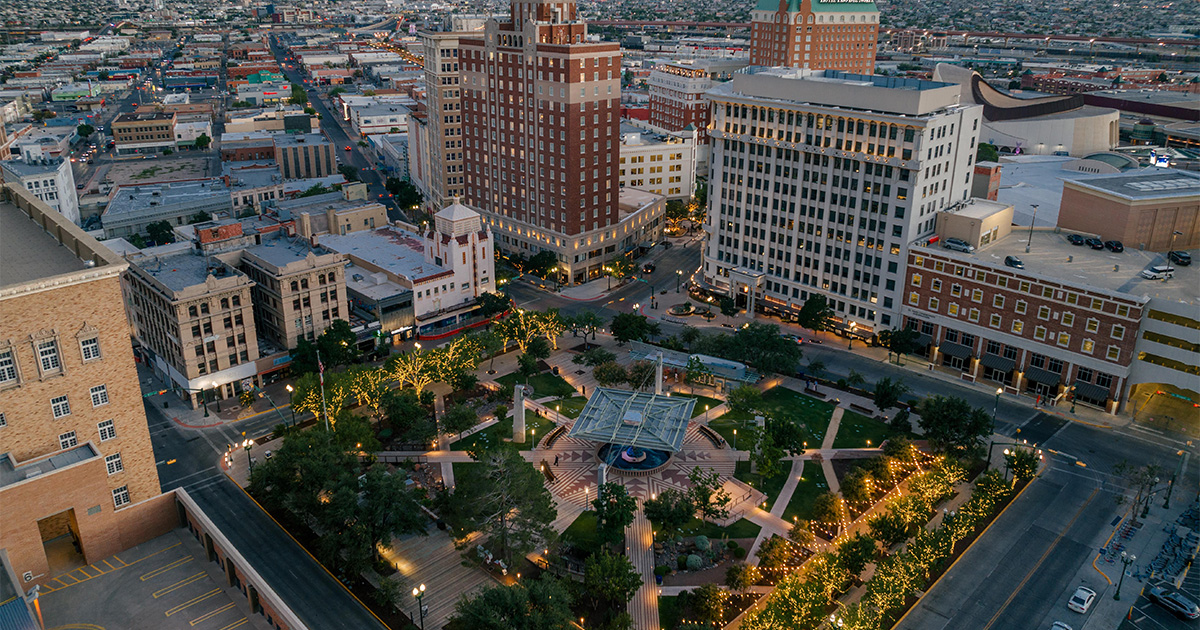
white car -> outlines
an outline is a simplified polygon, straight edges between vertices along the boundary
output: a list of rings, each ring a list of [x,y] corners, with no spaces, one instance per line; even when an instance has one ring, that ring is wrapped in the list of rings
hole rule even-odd
[[[1073,630],[1072,627],[1065,623],[1060,621],[1055,621],[1049,630]]]
[[[1096,592],[1080,585],[1072,596],[1067,605],[1070,610],[1079,613],[1086,613],[1096,598]]]
[[[1173,267],[1166,265],[1162,265],[1158,266],[1153,266],[1142,271],[1140,275],[1147,279],[1158,280],[1172,277],[1175,270]]]

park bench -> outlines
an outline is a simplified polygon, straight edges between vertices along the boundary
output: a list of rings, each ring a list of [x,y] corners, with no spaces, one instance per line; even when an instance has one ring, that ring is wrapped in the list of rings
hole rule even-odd
[[[544,475],[547,482],[552,484],[556,482],[557,478],[547,461],[543,459],[540,464],[540,467]]]
[[[567,426],[559,426],[549,433],[544,440],[544,444],[543,448],[548,449],[553,447],[556,442],[567,430]]]
[[[870,417],[874,417],[876,413],[875,409],[853,403],[848,406],[852,410],[867,416]]]
[[[699,425],[698,430],[700,434],[712,442],[715,447],[719,448],[723,448],[725,444],[724,438],[719,434],[707,426]]]

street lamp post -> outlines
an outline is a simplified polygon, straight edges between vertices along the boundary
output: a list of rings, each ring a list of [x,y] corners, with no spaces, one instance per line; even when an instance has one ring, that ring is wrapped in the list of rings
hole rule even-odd
[[[205,418],[209,417],[209,412],[207,404],[207,388],[202,385],[200,390],[201,396],[201,401],[204,412],[204,416]]]
[[[289,404],[291,415],[291,426],[294,427],[296,426],[295,414],[294,405],[294,389],[292,385],[288,383],[285,387],[289,394]]]
[[[253,468],[253,462],[250,455],[250,451],[254,445],[254,441],[251,439],[244,439],[241,444],[245,451],[247,456],[248,468],[248,472],[252,472]],[[245,436],[244,431],[241,435]]]
[[[852,347],[855,331],[857,327],[856,322],[850,322],[849,328],[850,334],[849,340],[848,349],[852,349]]]
[[[1031,222],[1028,237],[1027,245],[1025,249],[1025,253],[1029,253],[1031,248],[1031,243],[1032,239],[1033,229],[1039,204],[1031,204],[1033,211],[1033,217],[1031,218]]]
[[[737,428],[733,429],[733,450],[737,450]]]
[[[423,597],[427,587],[422,583],[418,587],[414,587],[412,593],[415,598],[416,598],[418,606],[421,630],[424,630],[424,616]]]
[[[1001,395],[1003,392],[1003,388],[997,388],[996,393],[995,403],[993,413],[993,427],[997,420],[998,409],[998,405],[1000,400]]]
[[[1120,600],[1120,591],[1123,584],[1123,579],[1128,569],[1128,566],[1136,562],[1136,555],[1131,555],[1122,550],[1120,559],[1123,565],[1123,567],[1116,590],[1115,590],[1113,598],[1116,602]]]
[[[682,273],[682,270],[676,270],[676,293],[680,293],[680,281]]]
[[[603,271],[605,272],[607,280],[608,290],[611,291],[611,277],[612,277],[610,268],[606,266],[607,267],[603,267]]]
[[[1071,400],[1071,404],[1070,413],[1074,414],[1076,411],[1076,386],[1072,386],[1070,389]]]

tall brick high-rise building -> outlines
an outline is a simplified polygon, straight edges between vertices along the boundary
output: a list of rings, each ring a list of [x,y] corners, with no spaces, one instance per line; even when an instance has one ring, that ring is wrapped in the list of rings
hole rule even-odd
[[[588,43],[586,24],[578,17],[574,1],[512,0],[509,21],[489,21],[481,35],[460,39],[461,90],[466,177],[465,202],[479,209],[498,238],[497,246],[507,252],[532,256],[546,249],[557,253],[560,270],[567,282],[598,276],[606,259],[652,241],[654,203],[634,213],[621,210],[617,164],[619,148],[620,49],[618,43]]]
[[[815,70],[837,70],[868,75],[873,75],[880,14],[873,1],[803,0],[760,0],[752,13],[751,66],[772,66],[805,67]]]

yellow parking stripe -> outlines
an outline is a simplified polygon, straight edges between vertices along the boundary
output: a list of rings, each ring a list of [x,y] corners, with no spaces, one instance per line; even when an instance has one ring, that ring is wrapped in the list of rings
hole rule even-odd
[[[157,599],[192,583],[205,579],[206,575],[207,574],[202,571],[169,586],[154,592],[152,595],[154,599]]]
[[[154,570],[148,572],[140,576],[139,580],[144,582],[145,581],[193,560],[193,556],[190,555],[183,558],[178,559],[166,565]]]
[[[73,574],[76,571],[84,575],[85,579],[89,578],[94,577],[88,573],[81,567],[72,571]]]
[[[75,623],[71,624],[57,626],[48,630],[106,630],[103,626],[87,623]]]
[[[191,606],[221,594],[221,590],[217,588],[187,601],[166,611],[164,614],[169,617]]]
[[[236,622],[230,624],[220,629],[221,630],[232,630],[248,623],[248,619],[244,617],[242,619]]]
[[[230,603],[202,615],[190,621],[189,625],[194,626],[214,616],[233,608],[235,604],[231,602]]]
[[[81,579],[73,575],[74,571],[62,574],[46,583],[57,582],[62,586],[56,588],[45,588],[42,592],[47,594],[73,586],[102,575],[106,575],[113,571],[102,571],[96,575],[91,575],[84,571],[80,571],[88,577]],[[105,562],[112,566],[114,570],[123,568],[137,564],[143,561],[180,546],[182,543],[177,542],[165,548],[150,554],[132,562],[127,562],[116,555],[111,557],[121,564],[116,566],[106,560]],[[67,582],[66,578],[70,577],[72,581]],[[94,569],[96,565],[92,565]]]
[[[103,560],[104,564],[108,565],[109,569],[112,570],[116,570],[118,567],[113,566],[108,560]]]

